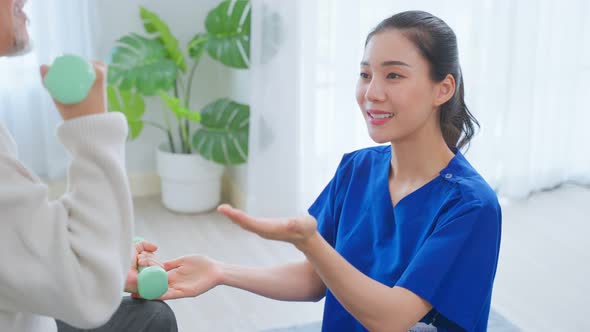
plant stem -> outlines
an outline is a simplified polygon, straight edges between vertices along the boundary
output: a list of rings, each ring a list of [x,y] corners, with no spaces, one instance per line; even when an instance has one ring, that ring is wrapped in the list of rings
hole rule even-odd
[[[167,133],[168,133],[169,130],[162,126],[154,122],[148,121],[143,121],[143,123],[162,130]]]
[[[181,148],[181,153],[185,153],[185,147],[184,136],[182,130],[182,121],[181,119],[177,117],[178,121],[178,130],[180,137],[180,141],[181,145],[180,150]],[[178,88],[178,80],[175,81],[174,90],[174,94],[175,98],[179,99]]]
[[[183,77],[179,75],[178,77],[177,75],[177,82],[179,86],[179,90],[182,91],[186,90],[185,89],[185,86],[183,78],[182,80]]]
[[[188,80],[187,87],[185,95],[185,107],[188,109],[190,105],[191,93],[193,80],[196,70],[197,66],[199,62],[198,60],[195,60],[191,69]]]
[[[169,142],[170,142],[171,150],[172,153],[176,153],[173,139],[171,131],[167,131]]]
[[[188,132],[186,132],[186,129],[184,125],[183,127],[183,120],[179,118],[178,121],[178,127],[179,133],[181,137],[181,145],[182,153],[190,153],[190,146],[188,142]],[[178,84],[178,80],[174,83],[176,83],[174,87],[174,93],[176,98],[179,98]]]
[[[168,116],[168,112],[164,112],[164,115],[166,123],[167,128],[166,130],[168,137],[169,142],[171,150],[172,153],[176,153],[176,149],[174,143],[172,135],[172,131],[169,118]]]
[[[180,91],[186,91],[186,84],[185,86],[184,81],[181,76],[178,77],[178,82],[180,86]],[[186,118],[185,121],[185,125],[186,129],[185,129],[188,135],[188,136],[190,136],[190,132],[189,122]],[[192,148],[190,142],[190,137],[189,137],[188,137],[187,141],[188,153],[191,153]],[[186,102],[186,98],[187,96],[185,94],[185,104]],[[186,106],[186,109],[188,109],[188,106]]]
[[[188,153],[192,153],[192,145],[190,139],[190,123],[188,119],[185,119],[185,133],[186,131],[188,138],[187,136]]]
[[[187,86],[185,92],[185,107],[186,109],[190,109],[190,102],[192,94],[192,85],[197,66],[199,64],[199,60],[198,59],[194,61],[189,74]],[[190,133],[190,122],[187,120],[185,120],[185,131],[187,134]],[[187,142],[189,153],[193,152],[192,151],[192,147],[190,141],[190,140],[187,136]]]

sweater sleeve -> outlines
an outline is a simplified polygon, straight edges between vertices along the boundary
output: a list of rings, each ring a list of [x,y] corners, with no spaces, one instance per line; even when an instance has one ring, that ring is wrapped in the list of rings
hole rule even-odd
[[[64,122],[58,129],[58,137],[73,157],[68,172],[68,187],[66,193],[55,201],[49,201],[47,186],[41,183],[38,178],[24,167],[8,149],[0,149],[0,242],[2,246],[0,257],[3,266],[0,272],[0,310],[10,312],[27,312],[57,318],[77,327],[88,328],[99,326],[108,320],[120,303],[126,273],[129,268],[131,253],[131,237],[133,225],[133,209],[125,166],[125,155],[124,148],[127,132],[126,122],[121,114],[110,113],[82,117]]]

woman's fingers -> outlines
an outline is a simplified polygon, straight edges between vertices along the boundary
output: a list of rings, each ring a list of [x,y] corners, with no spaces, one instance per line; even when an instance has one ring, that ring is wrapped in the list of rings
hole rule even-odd
[[[163,266],[166,271],[169,271],[175,269],[179,267],[183,264],[184,260],[184,256],[183,256],[163,263]]]
[[[159,298],[157,299],[160,300],[166,300],[175,299],[185,297],[187,296],[181,291],[173,288],[169,288],[167,292]]]
[[[280,239],[284,237],[287,230],[286,226],[286,220],[282,219],[255,218],[250,216],[241,210],[235,209],[229,205],[224,204],[218,207],[218,211],[228,217],[235,223],[246,230],[253,232],[263,237],[271,239]]]

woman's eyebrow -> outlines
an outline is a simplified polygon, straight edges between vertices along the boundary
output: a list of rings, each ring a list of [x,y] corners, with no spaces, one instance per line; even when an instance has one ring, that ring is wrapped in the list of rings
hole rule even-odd
[[[411,67],[410,65],[404,62],[396,60],[389,60],[381,63],[382,68],[383,67],[392,66],[404,66]],[[361,66],[369,66],[369,63],[366,61],[362,61],[361,64]]]

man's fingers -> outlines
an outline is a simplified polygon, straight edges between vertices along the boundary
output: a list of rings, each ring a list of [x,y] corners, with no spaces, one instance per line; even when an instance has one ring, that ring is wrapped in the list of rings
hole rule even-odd
[[[40,68],[40,72],[42,79],[44,79],[49,69],[49,66],[47,65],[42,65]]]
[[[104,79],[106,75],[107,69],[108,68],[107,66],[104,62],[100,61],[92,61],[93,64],[95,69],[97,81],[101,83]]]
[[[157,251],[158,247],[157,245],[147,241],[143,240],[134,244],[135,249],[137,253],[140,253],[145,251],[149,252],[153,252]]]
[[[154,254],[146,252],[139,254],[138,257],[138,265],[143,266],[163,266],[163,265],[160,261],[155,258]]]

